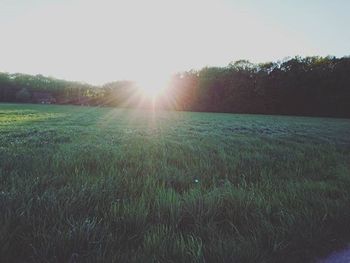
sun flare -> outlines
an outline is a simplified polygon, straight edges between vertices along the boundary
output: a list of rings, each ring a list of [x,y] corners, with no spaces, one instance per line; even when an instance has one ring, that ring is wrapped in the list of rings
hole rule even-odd
[[[159,78],[159,75],[158,77],[154,77],[144,78],[137,81],[137,84],[144,96],[148,97],[149,98],[154,99],[160,95],[164,90],[167,84],[167,79],[165,78]]]

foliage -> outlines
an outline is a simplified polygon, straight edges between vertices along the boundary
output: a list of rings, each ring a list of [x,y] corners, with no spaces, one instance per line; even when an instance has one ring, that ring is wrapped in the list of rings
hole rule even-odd
[[[29,102],[31,97],[31,95],[26,88],[24,88],[20,90],[16,93],[16,100],[19,102]]]
[[[0,257],[2,262],[234,262],[311,262],[314,258],[349,239],[350,201],[350,124],[349,120],[341,119],[175,112],[88,107],[41,105],[0,104]]]
[[[195,72],[175,75],[173,79],[173,85],[169,88],[175,91],[171,92],[173,101],[182,101],[183,92],[175,92],[179,90],[186,89],[186,105],[180,105],[180,109],[187,110],[219,112],[250,113],[323,116],[350,117],[350,67],[350,57],[341,58],[329,57],[296,57],[291,59],[275,63],[253,64],[248,61],[243,60],[232,63],[227,67],[208,67]]]
[[[295,57],[283,61],[255,64],[245,60],[233,62],[226,67],[207,67],[200,70],[193,70],[176,74],[172,77],[169,85],[164,88],[164,92],[157,99],[156,104],[157,108],[190,111],[246,113],[319,116],[350,117],[350,57],[337,58],[333,57]],[[31,103],[41,103],[32,95],[38,92],[47,93],[54,98],[54,103],[63,104],[111,106],[133,108],[147,108],[154,107],[153,102],[142,94],[134,81],[119,81],[108,83],[102,86],[93,86],[83,83],[60,80],[39,75],[35,76],[20,74],[14,74],[0,73],[0,102],[21,102],[21,98],[15,95],[25,88],[31,95]]]

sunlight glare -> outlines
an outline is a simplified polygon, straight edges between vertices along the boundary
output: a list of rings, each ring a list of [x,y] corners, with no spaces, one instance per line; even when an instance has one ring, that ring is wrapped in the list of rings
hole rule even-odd
[[[157,98],[164,90],[167,84],[167,80],[166,78],[162,78],[159,76],[149,76],[138,80],[137,83],[138,86],[142,92],[144,96],[153,100]]]

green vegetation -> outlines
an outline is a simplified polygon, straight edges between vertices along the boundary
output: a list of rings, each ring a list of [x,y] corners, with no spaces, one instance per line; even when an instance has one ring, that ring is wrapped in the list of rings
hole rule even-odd
[[[341,119],[175,112],[68,106],[0,104],[0,262],[273,262],[309,262],[350,237],[350,120]]]
[[[156,99],[156,107],[160,109],[167,109],[185,111],[268,114],[304,116],[321,116],[350,118],[350,57],[337,58],[333,57],[295,57],[283,61],[255,64],[245,60],[236,61],[225,67],[206,67],[202,69],[179,73],[172,76]],[[129,108],[153,108],[153,100],[143,94],[138,84],[132,81],[118,81],[99,86],[94,86],[82,83],[49,78],[41,75],[9,74],[0,72],[0,102],[20,102],[48,104],[64,104],[106,106]]]

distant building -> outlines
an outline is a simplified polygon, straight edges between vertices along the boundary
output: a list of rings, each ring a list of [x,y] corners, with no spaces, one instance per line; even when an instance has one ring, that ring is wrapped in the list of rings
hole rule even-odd
[[[46,92],[34,92],[32,96],[32,98],[35,103],[48,104],[52,104],[56,103],[56,100],[50,93]]]

